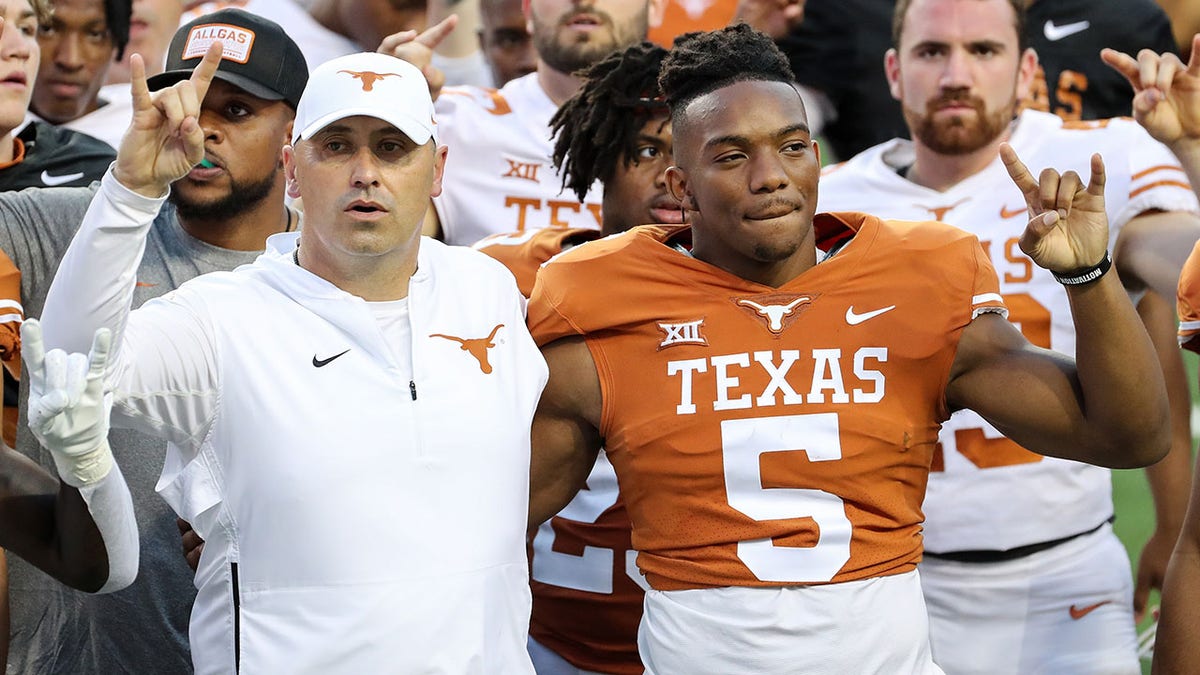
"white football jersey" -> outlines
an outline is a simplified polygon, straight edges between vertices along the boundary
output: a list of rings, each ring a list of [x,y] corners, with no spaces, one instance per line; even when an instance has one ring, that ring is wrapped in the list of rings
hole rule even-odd
[[[444,88],[436,104],[438,140],[449,148],[441,195],[433,200],[447,244],[470,245],[491,234],[552,227],[600,229],[600,187],[597,181],[582,204],[571,191],[562,189],[561,178],[551,163],[553,147],[549,122],[558,108],[539,85],[536,72],[513,80],[499,90],[475,87]]]
[[[1113,514],[1109,470],[1034,454],[1013,443],[972,411],[957,411],[942,428],[924,503],[926,549],[934,553],[968,550],[1003,550],[1073,535],[1096,527]],[[1066,294],[1061,285],[1020,250],[1018,240],[1028,220],[1025,202],[998,156],[987,168],[941,193],[901,178],[898,172],[913,162],[912,143],[895,139],[867,150],[844,163],[827,167],[820,182],[819,211],[861,211],[890,219],[941,220],[977,235],[994,264],[1011,320],[1033,344],[1073,355],[1075,348],[1074,328]],[[1196,212],[1200,208],[1183,171],[1172,154],[1129,118],[1066,123],[1052,114],[1028,111],[1020,114],[1010,142],[1035,177],[1046,167],[1076,171],[1085,181],[1090,174],[1090,156],[1098,151],[1104,159],[1107,177],[1105,196],[1110,225],[1110,248],[1124,224],[1147,209]]]

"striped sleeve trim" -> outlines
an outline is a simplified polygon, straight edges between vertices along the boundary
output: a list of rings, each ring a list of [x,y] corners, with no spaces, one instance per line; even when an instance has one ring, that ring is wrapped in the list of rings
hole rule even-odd
[[[1182,181],[1170,180],[1162,180],[1143,185],[1130,191],[1129,198],[1131,199],[1149,190],[1160,187],[1176,187],[1190,192],[1192,189],[1188,183]]]
[[[1179,345],[1192,351],[1200,352],[1200,337],[1200,320],[1193,320],[1191,321],[1181,321],[1179,325],[1177,338]]]
[[[1163,187],[1178,188],[1191,193],[1191,187],[1182,166],[1175,164],[1164,164],[1150,167],[1136,173],[1131,176],[1129,200],[1143,193],[1156,188]]]
[[[997,293],[986,293],[973,296],[971,301],[972,307],[972,320],[985,313],[996,313],[1007,319],[1009,313],[1002,296]]]
[[[1167,164],[1169,165],[1158,165],[1148,168],[1136,173],[1131,176],[1131,181],[1136,181],[1148,175],[1162,171],[1175,171],[1186,175],[1181,166],[1179,165]]]

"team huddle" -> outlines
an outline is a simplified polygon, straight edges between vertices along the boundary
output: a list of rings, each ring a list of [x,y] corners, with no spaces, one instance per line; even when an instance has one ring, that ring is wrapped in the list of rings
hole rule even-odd
[[[13,554],[11,663],[23,672],[714,674],[743,673],[1141,673],[1137,627],[1151,586],[1163,592],[1154,672],[1200,672],[1189,643],[1200,629],[1200,497],[1190,493],[1191,446],[1178,346],[1200,348],[1200,34],[1189,61],[1153,50],[1093,54],[1129,93],[1131,118],[1072,121],[1037,108],[1051,68],[1030,46],[1021,0],[899,0],[881,66],[910,134],[822,165],[821,132],[832,100],[798,81],[774,29],[799,23],[804,5],[744,2],[728,27],[679,35],[668,48],[644,40],[664,14],[661,0],[535,1],[524,3],[537,67],[499,87],[441,86],[435,52],[455,20],[387,37],[379,49],[312,63],[278,23],[235,7],[199,15],[179,28],[156,75],[139,53],[130,57],[130,124],[96,184],[0,194],[0,245],[27,317],[0,355],[23,358],[17,449],[0,448],[0,545]],[[1160,523],[1135,576],[1115,532],[1109,469],[1147,467]]]

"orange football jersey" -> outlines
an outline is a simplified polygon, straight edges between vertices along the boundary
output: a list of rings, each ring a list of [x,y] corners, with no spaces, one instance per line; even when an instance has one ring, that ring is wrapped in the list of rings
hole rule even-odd
[[[0,361],[7,372],[7,376],[19,381],[21,372],[20,345],[19,327],[23,321],[23,307],[21,303],[21,274],[12,261],[4,252],[0,250]],[[17,426],[19,421],[18,406],[4,406],[0,435],[9,447],[15,447],[16,443]]]
[[[1182,270],[1178,287],[1177,312],[1180,322],[1178,330],[1178,339],[1181,346],[1192,351],[1200,352],[1200,340],[1196,340],[1200,333],[1200,243],[1197,243],[1190,254]]]
[[[579,669],[622,675],[640,675],[644,670],[637,650],[637,631],[641,619],[644,593],[627,571],[631,559],[630,522],[619,496],[615,473],[605,455],[601,452],[583,491],[555,517],[540,525],[532,541],[530,582],[533,601],[529,635]],[[491,235],[472,246],[504,264],[512,272],[522,293],[528,298],[541,265],[565,249],[600,237],[599,230],[578,228],[558,229],[549,228]]]
[[[849,240],[839,252],[779,288],[765,287],[730,274],[666,245],[688,227],[646,226],[563,253],[541,268],[529,309],[530,328],[540,345],[570,335],[584,335],[596,365],[604,397],[601,429],[630,517],[638,564],[653,588],[664,590],[728,586],[765,586],[841,582],[911,571],[921,557],[921,503],[940,422],[948,417],[945,388],[961,331],[981,312],[1005,310],[993,268],[974,236],[939,223],[884,221],[862,214],[820,214],[815,220],[819,245]]]
[[[579,228],[547,228],[489,235],[472,246],[504,264],[516,278],[519,290],[527,298],[531,295],[537,272],[543,263],[566,248],[601,237],[599,230]]]

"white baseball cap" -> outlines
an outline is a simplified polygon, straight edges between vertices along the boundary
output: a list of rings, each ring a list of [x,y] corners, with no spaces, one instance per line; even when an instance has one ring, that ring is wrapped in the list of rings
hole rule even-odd
[[[436,124],[433,104],[425,77],[417,67],[396,57],[379,53],[365,52],[340,57],[327,61],[312,71],[297,108],[292,143],[312,136],[335,121],[354,116],[370,116],[390,123],[419,145],[423,145],[433,137]]]

